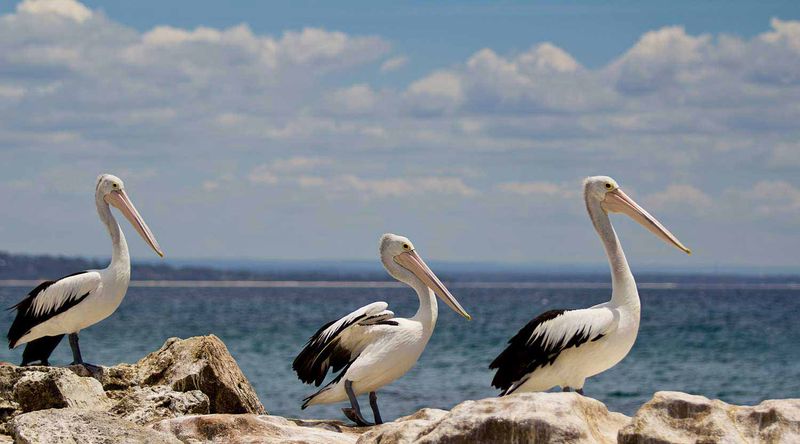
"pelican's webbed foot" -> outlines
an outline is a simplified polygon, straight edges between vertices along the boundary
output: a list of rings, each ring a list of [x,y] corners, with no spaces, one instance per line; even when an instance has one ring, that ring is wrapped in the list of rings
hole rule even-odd
[[[92,373],[98,372],[102,371],[102,366],[92,364],[84,362],[73,362],[69,365],[71,366],[78,365],[82,366],[88,371]]]
[[[354,422],[357,426],[362,427],[371,426],[375,424],[370,423],[364,419],[360,412],[351,407],[352,408],[342,408],[342,411],[347,418]]]
[[[347,395],[351,404],[351,408],[343,408],[342,410],[346,417],[352,421],[358,426],[361,427],[375,425],[365,420],[362,414],[355,394],[352,388],[352,381],[348,380],[345,380],[344,387]]]

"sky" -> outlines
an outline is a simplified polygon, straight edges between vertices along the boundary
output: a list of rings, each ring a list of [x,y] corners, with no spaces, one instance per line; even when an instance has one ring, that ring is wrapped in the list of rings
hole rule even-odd
[[[633,266],[791,268],[800,267],[800,6],[795,2],[690,1],[662,2],[347,2],[169,1],[110,2],[65,0],[24,0],[0,5],[0,250],[107,257],[111,246],[93,207],[95,178],[104,171],[118,175],[170,259],[373,259],[382,232],[408,235],[426,258],[449,261],[548,264],[602,264],[603,250],[585,212],[580,192],[583,177],[608,174],[695,252],[689,258],[622,216],[611,217]],[[135,258],[155,257],[127,223],[122,223]]]

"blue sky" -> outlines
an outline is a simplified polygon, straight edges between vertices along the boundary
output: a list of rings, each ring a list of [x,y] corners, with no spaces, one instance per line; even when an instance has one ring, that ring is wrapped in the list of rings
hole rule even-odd
[[[114,20],[144,32],[157,25],[168,25],[185,28],[204,26],[224,28],[246,22],[256,33],[277,34],[285,30],[318,27],[356,34],[374,34],[387,38],[397,52],[413,54],[414,63],[390,78],[388,82],[408,81],[442,65],[461,62],[475,51],[488,47],[500,52],[523,51],[535,42],[553,41],[587,67],[602,66],[632,46],[644,32],[670,25],[681,25],[690,33],[726,33],[750,37],[762,32],[771,18],[800,19],[800,7],[793,1],[768,1],[716,0],[702,1],[678,0],[669,2],[647,1],[620,1],[612,2],[578,1],[436,1],[377,2],[368,0],[335,2],[301,0],[280,2],[254,0],[221,2],[206,0],[172,0],[168,1],[143,0],[134,2],[118,1],[83,1],[84,5],[94,10],[102,11]],[[14,12],[16,2],[2,2],[0,13]]]
[[[614,219],[631,262],[642,264],[781,267],[800,266],[800,138],[800,9],[795,2],[394,2],[101,2],[66,0],[28,0],[0,5],[0,198],[7,213],[0,227],[1,248],[20,252],[105,255],[110,247],[94,213],[91,195],[96,174],[110,172],[120,175],[169,256],[182,258],[367,259],[374,257],[378,236],[387,230],[409,235],[428,257],[445,260],[541,263],[599,263],[603,253],[581,205],[580,182],[585,175],[610,174],[697,253],[688,259],[619,216]],[[128,235],[135,257],[149,257],[143,243]]]

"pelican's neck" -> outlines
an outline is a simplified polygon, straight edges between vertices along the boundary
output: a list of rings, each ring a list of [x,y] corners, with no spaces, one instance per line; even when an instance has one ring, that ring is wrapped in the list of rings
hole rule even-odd
[[[426,286],[423,282],[416,278],[413,278],[411,282],[407,282],[416,292],[419,298],[420,304],[418,311],[411,319],[419,322],[422,324],[426,331],[431,332],[435,326],[438,316],[438,306],[435,295],[431,289]]]
[[[637,308],[640,304],[635,281],[618,238],[606,212],[601,206],[600,202],[587,196],[585,200],[590,217],[597,232],[603,243],[609,262],[612,278],[612,296],[611,303],[615,305],[629,305]]]
[[[128,270],[128,275],[130,268],[130,258],[127,243],[124,234],[112,213],[109,206],[101,196],[98,196],[96,200],[97,211],[101,220],[107,228],[112,241],[112,258],[109,268],[113,269],[120,268],[124,270]]]

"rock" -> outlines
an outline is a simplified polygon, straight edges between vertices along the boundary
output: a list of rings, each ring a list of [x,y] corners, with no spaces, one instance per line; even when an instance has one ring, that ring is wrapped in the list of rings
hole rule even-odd
[[[222,342],[214,335],[184,339],[171,338],[158,350],[146,356],[134,364],[122,364],[91,371],[82,366],[72,366],[65,368],[37,366],[21,367],[10,365],[0,365],[0,435],[8,432],[6,425],[10,419],[22,413],[55,408],[77,408],[83,410],[105,411],[140,424],[146,424],[160,420],[190,414],[225,413],[266,413],[255,392]]]
[[[425,434],[433,428],[431,427],[448,414],[448,411],[438,409],[424,408],[411,415],[399,418],[392,422],[384,424],[380,426],[373,427],[371,431],[365,433],[359,442],[366,443],[379,441],[397,443],[405,443],[414,441]]]
[[[111,404],[100,383],[95,379],[87,377],[81,377],[66,369],[51,368],[44,371],[30,371],[23,374],[13,386],[13,396],[22,412],[27,412],[52,408],[60,408],[71,407],[89,410],[104,411],[110,408]]]
[[[7,365],[1,365],[0,370],[0,433],[7,433],[6,423],[16,415],[26,412],[43,409],[54,408],[75,407],[92,410],[107,410],[112,405],[99,383],[94,379],[86,377],[81,377],[66,369],[40,366],[22,367]]]
[[[295,443],[318,444],[354,444],[362,430],[348,427],[339,421],[310,421],[290,420],[277,416],[245,414],[238,415],[220,414],[202,416],[189,416],[160,421],[152,426],[155,430],[171,434],[186,444],[205,443],[235,444],[244,443]]]
[[[262,414],[266,413],[253,388],[221,340],[213,334],[185,339],[169,338],[159,350],[149,354],[134,364],[123,364],[109,368],[103,368],[102,374],[93,375],[79,365],[70,368],[84,376],[94,376],[101,382],[105,390],[124,390],[132,386],[149,386],[166,385],[179,392],[198,390],[202,392],[209,398],[209,413],[249,413]]]
[[[154,387],[134,387],[124,392],[117,392],[121,397],[109,412],[113,414],[141,425],[146,424],[167,418],[196,414],[209,414],[209,398],[199,390],[194,390],[186,392],[177,392],[166,386],[156,386]]]
[[[639,409],[630,424],[620,430],[618,440],[620,444],[651,443],[656,444],[710,442],[728,443],[751,442],[778,443],[800,442],[800,399],[772,400],[765,401],[756,406],[737,406],[695,395],[665,391],[656,393],[652,399]]]
[[[57,444],[80,444],[137,443],[162,444],[180,444],[181,442],[174,437],[114,416],[108,413],[69,408],[42,410],[23,414],[14,418],[7,424],[15,443],[24,444],[36,444],[40,443]]]
[[[596,400],[573,393],[525,393],[501,398],[490,398],[477,401],[466,401],[456,406],[449,412],[431,410],[399,419],[394,422],[375,427],[361,436],[357,443],[362,444],[375,442],[454,443],[496,442],[515,443],[545,442],[550,443],[615,443],[618,430],[631,419],[619,413],[609,412],[605,405]]]

